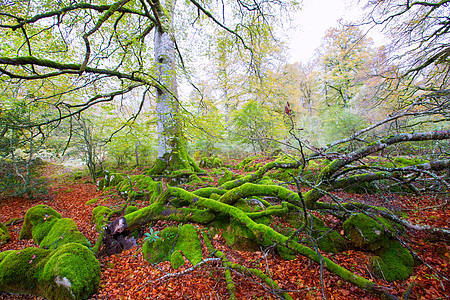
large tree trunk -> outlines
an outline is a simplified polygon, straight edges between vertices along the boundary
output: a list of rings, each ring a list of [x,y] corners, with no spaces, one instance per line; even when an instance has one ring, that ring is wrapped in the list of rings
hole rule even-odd
[[[173,13],[174,11],[175,1],[168,0],[164,3],[156,4],[155,8],[158,12],[160,24],[155,32],[155,62],[157,66],[159,80],[163,88],[157,88],[157,116],[158,148],[157,161],[150,173],[156,174],[168,173],[172,171],[183,169],[195,172],[198,168],[187,153],[185,141],[182,130],[182,118],[179,109],[175,63],[175,41],[171,34]]]

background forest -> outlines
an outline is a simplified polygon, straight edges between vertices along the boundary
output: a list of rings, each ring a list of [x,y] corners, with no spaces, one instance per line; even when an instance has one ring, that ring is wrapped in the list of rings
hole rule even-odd
[[[100,274],[99,257],[129,249],[129,243],[139,245],[146,260],[153,264],[170,261],[173,268],[185,260],[194,265],[206,264],[214,256],[224,266],[227,296],[236,299],[235,276],[229,274],[232,269],[269,286],[268,298],[306,297],[298,285],[283,289],[269,274],[250,268],[248,256],[238,268],[226,259],[233,252],[219,251],[215,242],[222,235],[228,246],[237,248],[239,238],[253,243],[244,247],[267,253],[269,248],[284,259],[294,259],[296,255],[307,257],[320,266],[320,286],[312,298],[333,298],[333,293],[324,289],[323,268],[369,293],[363,296],[401,299],[425,297],[430,290],[422,286],[414,294],[415,280],[407,282],[420,262],[427,267],[439,298],[448,297],[449,222],[447,217],[450,181],[450,38],[450,1],[364,1],[366,14],[353,24],[343,23],[327,31],[313,59],[307,63],[289,63],[286,35],[291,15],[303,5],[294,1],[184,1],[122,0],[112,3],[105,1],[30,1],[0,0],[0,200],[5,211],[18,199],[27,205],[19,215],[5,214],[1,229],[5,234],[21,219],[20,239],[34,239],[29,255],[43,262],[28,279],[15,282],[11,272],[23,263],[11,257],[22,252],[5,248],[0,251],[0,291],[38,295],[49,299],[90,298],[98,289],[100,277],[90,278],[88,274]],[[80,180],[97,189],[79,208],[93,216],[95,235],[80,224],[55,226],[63,219],[47,200],[55,189],[46,172],[58,164],[71,171],[61,177]],[[81,272],[88,287],[78,287],[66,272],[52,265],[62,251],[81,252],[92,270]],[[370,278],[362,271],[342,267],[326,255],[350,249],[370,252]],[[411,244],[417,231],[444,252],[433,264],[426,262]],[[182,238],[191,234],[209,253],[208,258],[196,257]],[[405,213],[425,207],[440,221],[419,220]],[[386,44],[377,48],[369,36],[374,27],[386,34]],[[427,200],[404,208],[397,195]],[[170,253],[154,254],[165,240],[174,243]],[[61,227],[86,237],[67,238]],[[117,235],[139,231],[133,239]],[[38,277],[36,287],[23,284]],[[185,224],[200,224],[202,229],[193,229]],[[392,288],[391,282],[404,282]],[[64,236],[69,244],[60,245]],[[50,227],[56,229],[52,240]],[[3,238],[1,246],[12,238]],[[398,256],[402,262],[390,261]]]

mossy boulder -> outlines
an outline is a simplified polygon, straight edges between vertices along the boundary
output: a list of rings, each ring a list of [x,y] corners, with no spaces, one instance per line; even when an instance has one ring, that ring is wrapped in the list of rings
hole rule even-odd
[[[31,208],[26,212],[23,225],[19,235],[19,239],[30,239],[34,236],[39,239],[43,238],[48,232],[51,228],[50,224],[54,225],[53,224],[56,219],[62,218],[62,216],[52,208],[46,205],[37,205]],[[40,227],[37,229],[35,228]]]
[[[69,218],[63,218],[56,221],[46,236],[41,240],[39,244],[41,248],[48,249],[55,249],[62,245],[70,243],[77,243],[89,247],[92,245],[90,243],[83,234],[79,231],[77,226],[73,220]]]
[[[45,205],[37,205],[37,206],[30,208],[27,212],[24,219],[24,224],[20,233],[20,239],[28,239],[33,238],[34,242],[44,248],[51,249],[55,249],[59,246],[70,243],[78,243],[83,245],[89,247],[90,243],[78,229],[76,224],[72,219],[62,218],[61,215],[52,208]]]
[[[93,209],[92,214],[92,222],[96,225],[96,229],[99,233],[106,224],[108,220],[107,219],[108,214],[112,211],[110,208],[103,206],[98,206]]]
[[[365,214],[361,213],[357,213],[349,217],[343,224],[343,228],[345,233],[347,237],[354,246],[365,250],[369,250],[373,251],[381,248],[388,238],[388,236],[383,226],[383,223],[391,228],[387,221],[382,218],[375,219],[370,217]]]
[[[0,223],[0,245],[6,244],[11,238],[10,234],[7,227],[1,222]]]
[[[372,257],[370,265],[375,275],[390,282],[397,280],[406,280],[413,272],[414,264],[414,260],[409,251],[405,248],[396,240],[392,238],[389,232],[398,229],[385,219],[381,217],[376,217],[372,218],[362,213],[352,215],[343,224],[344,231],[352,244],[356,247],[366,250],[374,251],[376,256]]]
[[[377,256],[371,257],[371,268],[376,276],[390,282],[397,280],[406,280],[412,275],[414,267],[414,260],[410,252],[397,241],[393,240],[389,240],[381,249],[376,251]]]
[[[202,168],[219,168],[223,166],[223,163],[221,159],[212,157],[204,157],[200,160],[199,165],[199,167]]]
[[[47,250],[39,248],[31,247],[22,250],[4,251],[0,256],[0,291],[12,293],[27,293],[41,296],[47,299],[87,299],[96,292],[100,280],[101,272],[99,263],[91,251],[86,247],[77,243],[70,243],[61,246],[56,250]]]
[[[323,251],[330,253],[338,253],[343,251],[347,249],[348,247],[346,239],[343,237],[335,230],[326,226],[325,225],[324,221],[310,213],[308,223],[304,230],[317,242],[317,246]],[[292,213],[287,215],[284,219],[291,224],[294,228],[302,228],[304,221],[303,213]],[[310,243],[310,240],[306,240],[305,243]]]
[[[192,224],[185,224],[180,228],[168,227],[161,231],[160,238],[155,241],[148,241],[143,244],[143,252],[145,259],[151,263],[157,263],[165,261],[170,261],[172,265],[175,269],[178,268],[184,264],[184,260],[183,256],[194,265],[195,265],[202,261],[202,255],[201,244],[196,231]]]

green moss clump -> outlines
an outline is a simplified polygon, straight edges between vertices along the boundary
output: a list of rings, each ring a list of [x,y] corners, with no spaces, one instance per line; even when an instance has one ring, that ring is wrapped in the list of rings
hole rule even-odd
[[[7,227],[1,222],[0,223],[0,245],[6,244],[11,238],[10,234]]]
[[[86,205],[89,205],[97,203],[99,200],[99,198],[95,198],[88,200],[86,203]]]
[[[218,184],[219,186],[233,179],[234,175],[235,174],[231,171],[225,168],[223,168],[223,174],[222,172],[220,179],[219,177]]]
[[[45,264],[47,257],[51,251],[34,247],[30,247],[19,251],[12,251],[1,260],[0,265],[0,291],[4,291],[12,293],[24,293],[22,292],[38,295],[42,295],[44,291],[41,291],[39,284],[39,275],[42,271],[43,264]]]
[[[125,212],[124,214],[126,215],[136,211],[140,209],[139,208],[135,206],[129,205],[131,206],[126,207]]]
[[[416,158],[410,158],[400,157],[396,157],[393,162],[396,166],[401,167],[412,166],[420,164],[428,163],[429,161],[424,159]]]
[[[177,243],[174,250],[181,250],[184,254],[187,259],[194,265],[202,261],[202,255],[201,244],[196,231],[192,224],[185,224],[180,228],[178,232],[179,236]]]
[[[152,242],[147,241],[143,246],[143,252],[145,259],[151,263],[158,263],[164,261],[173,261],[172,266],[180,266],[181,260],[179,256],[183,253],[186,259],[190,261],[193,266],[202,261],[202,257],[201,244],[195,229],[192,224],[185,224],[181,228],[169,227],[165,228],[160,234],[160,239]],[[175,252],[181,252],[178,254]],[[183,263],[184,265],[184,258]]]
[[[185,264],[185,262],[183,256],[183,255],[180,250],[176,250],[171,256],[170,260],[172,268],[175,269],[177,269]]]
[[[50,254],[48,260],[42,270],[38,275],[39,281],[42,282],[46,292],[46,298],[53,299],[87,299],[96,292],[99,284],[101,275],[100,264],[91,251],[86,247],[80,244],[74,243],[70,243],[62,246]]]
[[[188,184],[202,184],[204,183],[202,179],[201,179],[195,174],[191,174],[193,175],[190,175],[188,180]]]
[[[86,246],[90,246],[90,243],[78,229],[75,223],[72,219],[65,218],[61,218],[61,215],[51,208],[44,205],[38,205],[29,209],[25,215],[24,224],[20,233],[20,239],[29,238],[33,238],[33,240],[43,248],[47,248],[54,249],[61,245],[74,242],[79,243]]]
[[[39,205],[27,210],[21,232],[21,238],[32,238],[41,248],[30,247],[19,251],[6,251],[0,255],[0,290],[12,293],[29,293],[49,299],[87,299],[96,292],[100,279],[100,265],[92,252],[86,246],[90,246],[89,241],[80,233],[73,219],[63,218],[53,209],[44,205]],[[49,250],[43,248],[50,248]]]
[[[97,233],[98,232],[100,232],[105,224],[106,223],[105,220],[110,212],[113,211],[109,208],[104,206],[98,206],[94,208],[92,212],[92,221],[96,226]]]
[[[371,258],[371,267],[377,277],[382,278],[389,282],[397,280],[406,280],[412,275],[414,267],[414,260],[412,256],[409,251],[402,246],[398,241],[389,240],[382,249],[376,252],[377,256]]]
[[[24,220],[24,224],[20,232],[19,239],[29,239],[34,238],[35,233],[38,240],[43,238],[47,234],[51,227],[50,223],[53,223],[56,219],[60,219],[62,216],[52,208],[48,206],[40,204],[42,205],[37,205],[29,209],[26,214]],[[38,230],[34,232],[34,228],[45,223],[47,223]]]
[[[70,243],[77,243],[89,247],[91,246],[90,243],[83,234],[79,231],[77,226],[73,220],[68,218],[64,218],[56,221],[46,236],[41,240],[39,244],[41,248],[48,249],[55,249],[62,245]]]
[[[160,234],[160,238],[155,241],[151,242],[148,241],[144,243],[143,247],[143,251],[144,257],[147,261],[154,264],[170,260],[171,253],[173,246],[176,242],[178,237],[178,228],[172,227],[168,227],[162,230]]]
[[[317,242],[317,246],[323,251],[330,253],[338,253],[343,251],[348,248],[347,242],[338,232],[327,227],[323,221],[317,217],[311,214],[308,218],[312,218],[312,228],[309,224],[306,230]],[[284,219],[296,228],[301,228],[304,222],[303,219],[303,213],[292,213],[287,215]],[[308,219],[308,223],[310,223],[311,219]],[[305,242],[310,243],[310,241],[308,240]]]
[[[255,251],[259,250],[259,239],[253,234],[251,230],[244,225],[238,221],[233,218],[229,223],[224,230],[222,234],[223,238],[226,240],[227,244],[237,250],[244,251]]]
[[[221,159],[212,157],[204,157],[200,160],[199,165],[199,167],[202,168],[219,168],[223,166],[223,163]]]
[[[358,213],[351,216],[343,223],[343,228],[346,235],[349,239],[352,244],[356,247],[368,250],[376,250],[381,248],[385,242],[387,238],[383,225],[378,222],[372,218],[362,213]]]

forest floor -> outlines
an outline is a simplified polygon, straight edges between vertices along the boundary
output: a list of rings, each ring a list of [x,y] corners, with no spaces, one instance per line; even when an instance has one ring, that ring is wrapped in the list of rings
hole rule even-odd
[[[169,262],[151,265],[143,257],[141,249],[143,238],[139,238],[137,247],[119,254],[99,257],[102,268],[102,273],[99,291],[90,299],[227,299],[228,295],[223,267],[215,262],[204,264],[200,267],[182,274],[160,278],[169,273],[179,273],[191,267],[188,262],[178,270],[173,270]],[[298,255],[295,260],[284,261],[270,249],[262,249],[256,252],[237,251],[229,247],[220,235],[215,235],[212,240],[214,247],[225,254],[230,261],[261,270],[272,277],[283,289],[288,290],[294,299],[323,299],[323,291],[327,299],[378,299],[378,298],[344,281],[324,269],[321,283],[321,269],[319,265],[302,256]],[[39,199],[33,200],[18,198],[0,199],[0,222],[4,223],[13,218],[23,218],[28,209],[38,204],[49,205],[65,217],[73,219],[82,233],[94,244],[98,234],[91,222],[92,210],[97,205],[104,205],[113,208],[119,208],[125,200],[113,194],[104,195],[91,183],[85,178],[74,180],[70,170],[61,166],[47,165],[43,172],[50,181],[48,194]],[[415,267],[414,274],[407,281],[389,283],[373,277],[368,267],[370,253],[352,250],[333,255],[322,253],[349,270],[390,288],[391,293],[400,297],[412,282],[416,284],[409,299],[450,299],[450,282],[440,278],[436,274],[450,277],[450,246],[442,242],[432,242],[422,235],[415,232],[407,232],[410,246],[432,269],[419,261]],[[426,196],[415,197],[392,195],[359,195],[340,192],[340,197],[402,210],[409,216],[409,220],[414,223],[450,228],[450,206],[437,209],[433,207],[444,200]],[[260,284],[258,280],[235,272],[233,275],[236,286],[236,299],[276,299],[269,289]],[[18,240],[22,223],[9,226],[12,239],[9,243],[0,246],[0,252],[11,249],[20,249],[36,245],[30,240]],[[43,299],[38,297],[27,295],[13,295],[0,292],[0,299]],[[154,231],[159,231],[168,225],[178,225],[172,222],[160,221],[152,225]],[[340,231],[339,224],[332,224],[336,220],[330,219],[327,225],[336,227]],[[87,205],[87,201],[95,198],[101,199],[95,204]],[[136,206],[141,207],[145,206],[145,202],[137,201]],[[283,220],[275,219],[273,227]],[[208,258],[205,247],[204,258]],[[195,226],[199,232],[202,226]],[[149,232],[150,226],[143,230]]]

